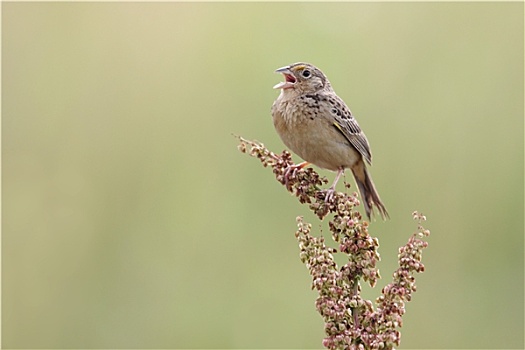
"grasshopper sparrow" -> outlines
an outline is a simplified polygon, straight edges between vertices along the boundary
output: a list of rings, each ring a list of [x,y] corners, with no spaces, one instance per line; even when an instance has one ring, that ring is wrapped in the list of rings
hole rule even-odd
[[[365,211],[369,219],[374,205],[384,219],[388,217],[388,213],[378,194],[364,161],[370,164],[372,157],[368,140],[349,109],[341,98],[337,96],[327,78],[322,71],[310,64],[304,63],[297,63],[275,70],[284,75],[285,81],[274,86],[275,89],[281,89],[281,93],[272,106],[272,113],[274,126],[285,145],[306,161],[294,167],[301,168],[311,163],[319,167],[337,172],[334,182],[326,192],[326,200],[331,200],[334,193],[336,184],[346,168],[351,169],[364,202]]]

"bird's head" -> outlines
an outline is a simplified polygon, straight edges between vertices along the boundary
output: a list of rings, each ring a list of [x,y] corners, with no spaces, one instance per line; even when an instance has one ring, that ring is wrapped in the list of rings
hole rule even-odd
[[[321,70],[310,64],[306,63],[294,63],[294,64],[277,69],[276,72],[283,74],[285,81],[274,86],[274,89],[282,89],[283,93],[292,93],[297,94],[310,93],[314,93],[324,89],[331,89],[330,83]]]

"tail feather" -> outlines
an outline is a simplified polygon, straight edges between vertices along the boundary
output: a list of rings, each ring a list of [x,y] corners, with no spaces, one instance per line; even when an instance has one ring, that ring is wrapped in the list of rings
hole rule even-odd
[[[375,206],[379,212],[383,220],[390,217],[384,205],[381,200],[370,175],[365,165],[361,161],[361,166],[353,167],[352,171],[364,204],[366,214],[370,221],[373,211],[373,207]]]

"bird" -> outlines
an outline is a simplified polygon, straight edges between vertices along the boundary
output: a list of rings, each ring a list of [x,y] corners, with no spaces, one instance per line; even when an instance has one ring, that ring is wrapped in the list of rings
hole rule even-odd
[[[345,103],[335,92],[325,74],[311,63],[298,62],[278,69],[274,72],[284,75],[284,81],[275,85],[273,89],[281,89],[280,94],[274,102],[271,109],[274,127],[284,144],[294,153],[305,161],[293,166],[292,171],[312,164],[320,168],[337,172],[333,183],[326,193],[325,201],[330,201],[333,197],[336,185],[346,168],[351,170],[362,198],[367,216],[370,220],[375,206],[384,221],[389,216],[388,212],[379,195],[366,165],[372,163],[372,154],[368,140],[350,110]]]

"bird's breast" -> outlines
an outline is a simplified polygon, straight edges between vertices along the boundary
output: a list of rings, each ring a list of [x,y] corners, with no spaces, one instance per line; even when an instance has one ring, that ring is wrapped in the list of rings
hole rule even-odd
[[[275,129],[286,146],[296,154],[306,161],[323,168],[336,171],[341,167],[347,168],[351,166],[360,159],[359,154],[343,135],[333,126],[333,118],[322,107],[318,108],[309,105],[300,100],[295,100],[277,99],[272,107],[272,113]]]

